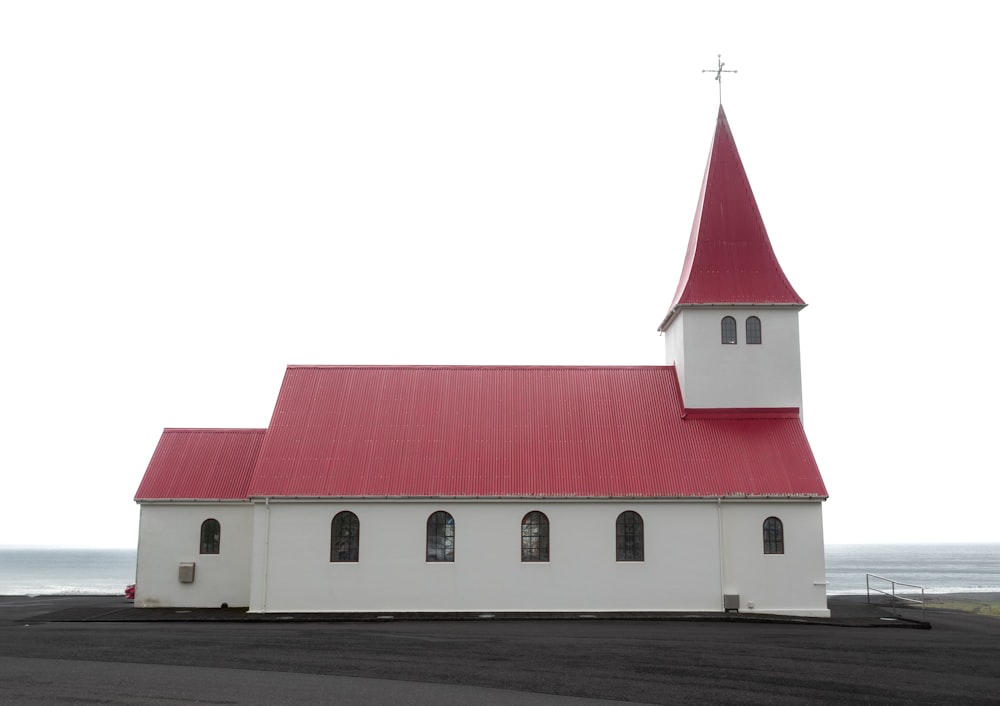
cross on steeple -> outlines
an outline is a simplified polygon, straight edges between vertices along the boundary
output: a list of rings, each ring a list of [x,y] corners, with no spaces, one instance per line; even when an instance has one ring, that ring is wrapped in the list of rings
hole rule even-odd
[[[721,53],[718,56],[718,66],[716,69],[702,70],[702,73],[715,73],[715,79],[719,84],[719,96],[720,106],[722,103],[722,88],[721,73],[737,73],[736,70],[724,70],[725,63],[721,61]]]

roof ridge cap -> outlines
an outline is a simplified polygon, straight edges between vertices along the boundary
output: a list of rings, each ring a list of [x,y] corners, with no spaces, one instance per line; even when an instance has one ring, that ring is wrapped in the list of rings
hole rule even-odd
[[[175,433],[179,432],[190,433],[257,433],[267,431],[267,427],[238,428],[224,427],[164,427],[163,433]]]
[[[289,364],[286,369],[333,369],[360,370],[364,369],[383,370],[415,370],[419,369],[436,370],[608,370],[625,370],[673,368],[669,365],[630,364],[605,365],[564,365],[560,364],[548,365],[517,365],[443,364],[439,365],[433,364],[342,364]]]

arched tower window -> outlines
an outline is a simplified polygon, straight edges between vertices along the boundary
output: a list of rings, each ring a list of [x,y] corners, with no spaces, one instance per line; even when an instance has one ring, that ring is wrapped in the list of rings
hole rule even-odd
[[[746,344],[761,344],[762,338],[761,322],[759,318],[755,316],[751,316],[746,319]]]
[[[533,511],[526,514],[522,520],[521,531],[521,544],[522,562],[549,562],[549,522],[545,514],[539,511]]]
[[[334,516],[331,527],[331,539],[330,562],[359,562],[359,535],[360,525],[358,517],[351,511],[341,511]]]
[[[737,344],[737,323],[735,318],[731,316],[725,316],[721,322],[721,342],[724,344]]]
[[[200,537],[200,554],[220,554],[221,527],[219,522],[214,519],[207,519],[201,524]]]
[[[644,533],[642,516],[633,511],[625,511],[620,514],[616,521],[616,561],[644,561]]]
[[[438,511],[431,514],[427,520],[426,541],[426,562],[454,562],[455,538],[455,525],[453,517],[445,511]]]
[[[779,518],[771,516],[764,520],[763,527],[763,544],[764,554],[784,554],[783,527],[782,521]]]

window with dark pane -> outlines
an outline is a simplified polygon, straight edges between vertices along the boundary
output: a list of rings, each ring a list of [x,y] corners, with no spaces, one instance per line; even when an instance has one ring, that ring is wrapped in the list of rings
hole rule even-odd
[[[342,511],[334,516],[331,528],[331,539],[330,562],[359,562],[359,535],[360,525],[358,517],[351,511]]]
[[[763,540],[764,554],[784,554],[783,529],[783,523],[778,517],[767,517],[763,524]]]
[[[751,316],[746,319],[746,340],[747,344],[761,344],[762,340],[761,321],[757,316]]]
[[[737,344],[737,323],[735,318],[731,316],[725,316],[721,322],[721,336],[723,344]]]
[[[549,562],[549,522],[545,514],[539,511],[531,511],[524,516],[521,527],[521,546],[522,562]]]
[[[219,522],[214,519],[207,519],[201,524],[200,539],[200,554],[220,554],[221,527]]]
[[[634,511],[625,511],[620,514],[616,521],[616,561],[644,561],[644,534],[642,517]]]
[[[426,546],[426,562],[454,562],[455,538],[455,525],[453,517],[445,511],[438,511],[431,514],[427,521]]]

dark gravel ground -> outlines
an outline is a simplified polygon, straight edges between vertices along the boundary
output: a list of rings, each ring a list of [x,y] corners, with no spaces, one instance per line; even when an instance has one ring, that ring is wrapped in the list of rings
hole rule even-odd
[[[851,598],[831,599],[831,621],[772,622],[761,616],[723,620],[661,615],[637,619],[550,619],[325,621],[300,617],[249,621],[235,610],[226,619],[194,620],[199,614],[176,612],[153,622],[137,621],[128,601],[118,598],[0,598],[0,703],[180,703],[549,704],[590,703],[590,699],[661,704],[1000,704],[1000,618],[928,610],[929,629],[899,629],[918,623],[884,620],[890,612]]]

